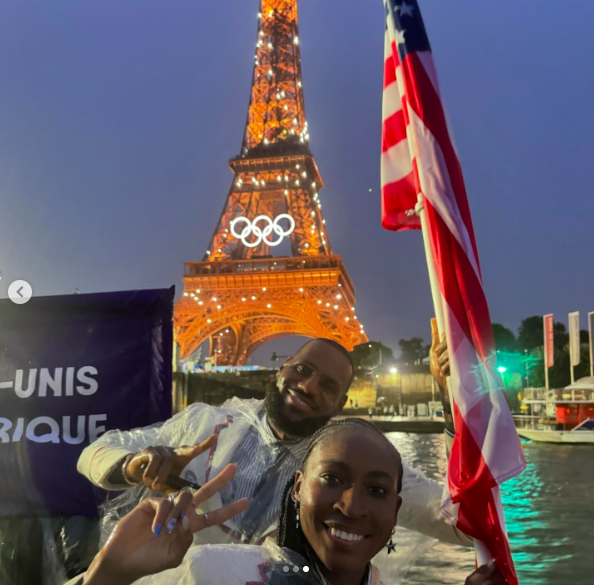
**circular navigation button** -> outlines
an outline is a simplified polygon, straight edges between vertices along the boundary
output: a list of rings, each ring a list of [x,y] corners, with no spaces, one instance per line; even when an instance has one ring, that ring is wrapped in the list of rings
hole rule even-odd
[[[10,285],[8,289],[8,295],[11,301],[17,304],[23,304],[29,301],[33,294],[31,286],[29,283],[23,280],[17,280]]]

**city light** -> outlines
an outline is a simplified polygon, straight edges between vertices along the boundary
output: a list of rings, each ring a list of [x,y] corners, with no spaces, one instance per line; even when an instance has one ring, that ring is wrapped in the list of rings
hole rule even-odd
[[[197,329],[179,332],[181,354],[189,352],[196,343],[219,333],[218,342],[229,341],[231,330],[221,328],[223,317],[239,309],[238,325],[249,321],[260,312],[271,322],[277,317],[272,311],[301,310],[307,331],[315,329],[318,336],[326,337],[324,328],[342,336],[342,342],[349,346],[366,340],[363,328],[356,315],[352,290],[347,286],[349,294],[341,294],[344,287],[340,282],[321,288],[308,282],[308,295],[305,294],[305,281],[299,286],[297,278],[283,286],[287,287],[293,298],[279,302],[274,295],[278,287],[275,280],[267,281],[266,287],[255,279],[230,295],[218,286],[224,272],[243,273],[246,265],[227,262],[234,260],[251,260],[250,248],[259,257],[262,251],[256,248],[274,247],[287,239],[295,229],[295,221],[299,220],[299,241],[291,241],[294,261],[280,266],[272,260],[266,264],[268,270],[279,272],[294,271],[298,274],[318,265],[304,257],[329,253],[329,242],[325,237],[326,220],[322,218],[315,163],[312,167],[302,155],[303,144],[310,140],[309,126],[302,108],[302,91],[301,68],[298,57],[301,40],[297,35],[296,13],[282,13],[280,20],[287,27],[277,31],[276,27],[280,11],[264,3],[265,9],[258,15],[259,21],[254,58],[256,69],[252,86],[246,141],[242,148],[242,157],[249,156],[250,150],[259,147],[271,164],[263,172],[246,167],[237,170],[231,190],[238,195],[250,191],[254,193],[277,190],[295,214],[295,219],[288,215],[281,216],[286,229],[279,225],[279,217],[255,216],[251,209],[245,211],[245,217],[234,217],[233,206],[226,207],[218,228],[203,262],[208,265],[198,268],[196,275],[202,278],[195,285],[205,289],[205,297],[195,298],[190,286],[182,292],[188,301],[195,300],[199,308],[176,308],[176,314],[187,312],[187,317],[196,318]],[[275,164],[276,150],[271,146],[284,140],[288,149],[295,147],[293,162],[288,166]],[[262,84],[267,85],[266,100],[271,100],[278,115],[273,121],[259,112]],[[232,348],[235,341],[231,339],[230,352],[211,347],[212,355],[229,361],[236,359]],[[245,338],[246,348],[253,340]]]
[[[393,374],[397,374],[398,370],[396,367],[391,367],[390,369],[390,373]]]

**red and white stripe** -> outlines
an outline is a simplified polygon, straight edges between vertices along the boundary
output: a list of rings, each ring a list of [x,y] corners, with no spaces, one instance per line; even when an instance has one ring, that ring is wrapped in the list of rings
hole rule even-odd
[[[417,193],[407,135],[406,106],[402,98],[404,94],[402,86],[403,81],[400,67],[395,67],[392,58],[391,43],[386,32],[385,47],[384,87],[382,116],[382,153],[381,158],[382,214],[382,227],[394,231],[412,229],[420,229],[420,221],[414,210],[417,199]]]
[[[386,31],[382,147],[382,226],[392,230],[420,228],[418,216],[411,217],[409,210],[415,207],[418,192],[422,194],[432,258],[436,271],[451,366],[451,394],[456,434],[449,461],[442,510],[459,528],[486,546],[510,585],[518,585],[503,521],[498,485],[525,469],[525,460],[509,408],[493,368],[495,349],[488,307],[483,287],[473,227],[460,163],[449,133],[431,53],[410,52],[404,61],[400,63],[393,18],[390,14]]]

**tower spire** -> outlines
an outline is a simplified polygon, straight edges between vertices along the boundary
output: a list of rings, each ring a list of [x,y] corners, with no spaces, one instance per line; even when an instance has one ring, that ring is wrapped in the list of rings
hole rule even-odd
[[[307,144],[309,136],[305,112],[301,66],[297,0],[261,0],[260,7],[251,95],[247,121],[242,147],[241,156],[251,156],[267,147],[268,154],[281,151],[283,145],[291,145],[304,152],[308,152]]]

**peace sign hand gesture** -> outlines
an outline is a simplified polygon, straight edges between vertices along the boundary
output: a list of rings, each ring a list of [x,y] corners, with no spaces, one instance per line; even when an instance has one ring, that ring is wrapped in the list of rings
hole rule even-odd
[[[207,483],[193,495],[187,490],[180,492],[173,502],[169,499],[151,498],[146,499],[120,521],[105,546],[94,560],[84,579],[85,585],[128,585],[139,578],[179,566],[192,542],[192,534],[207,528],[221,524],[248,508],[250,501],[244,498],[229,505],[205,514],[197,514],[195,508],[210,498],[236,475],[236,465],[230,464],[219,474]]]

